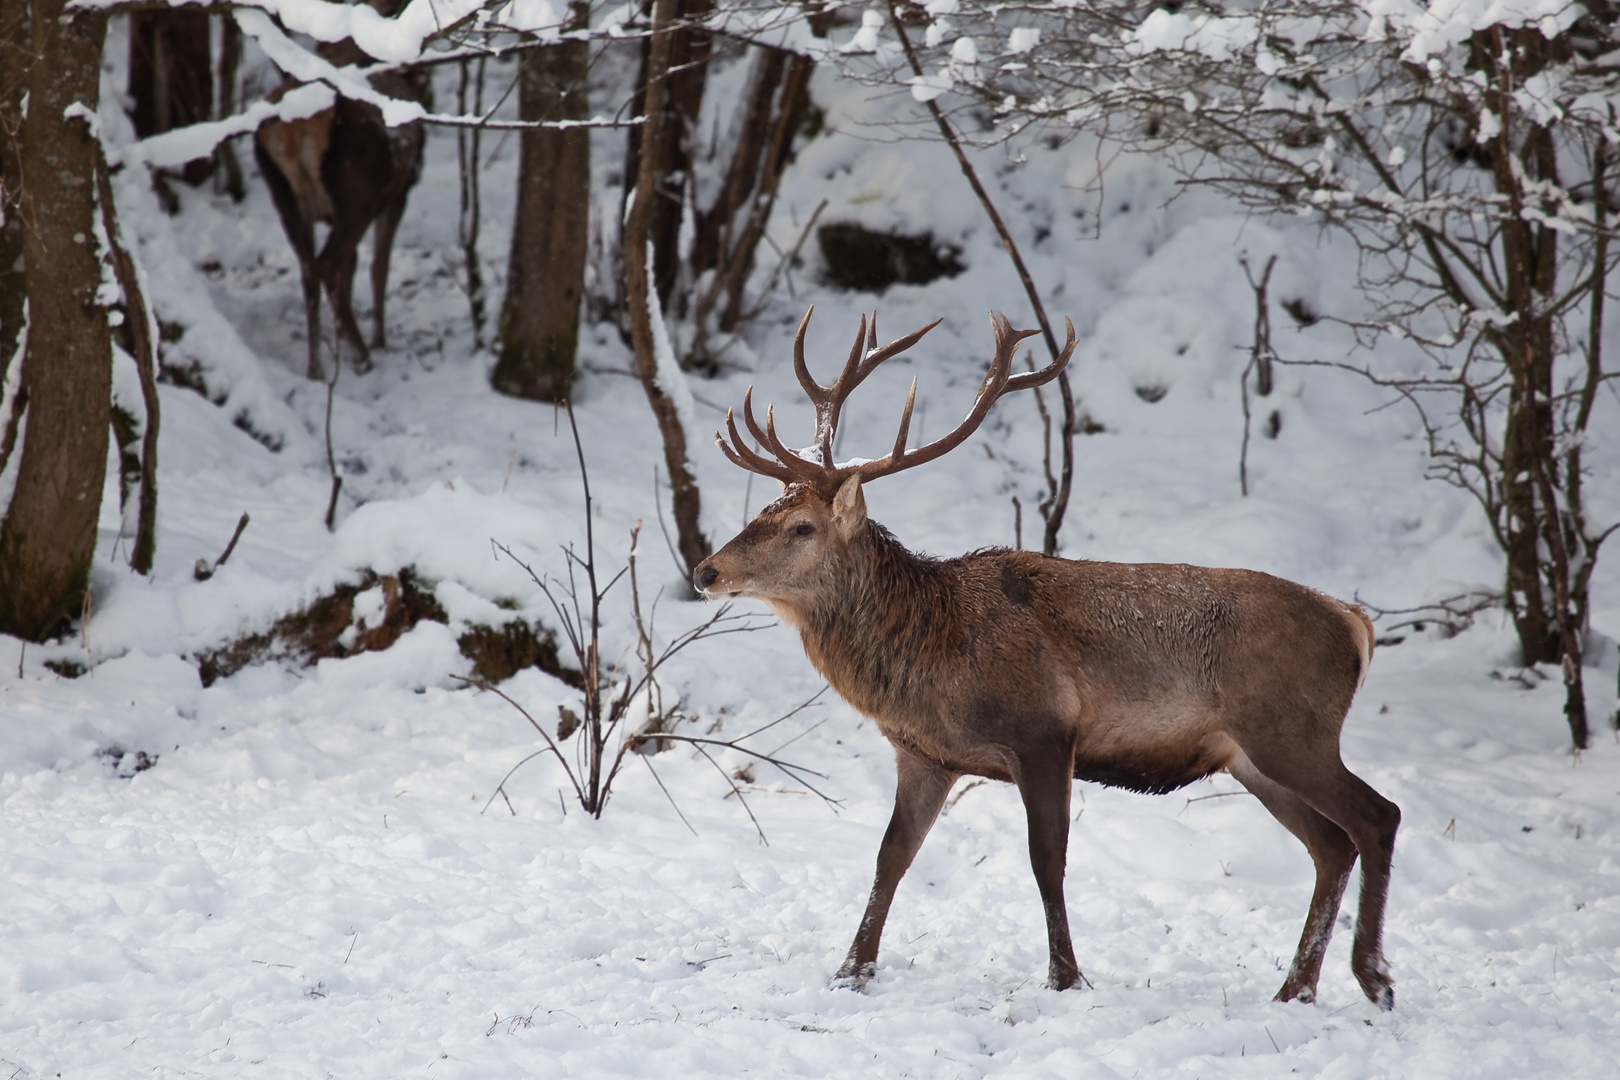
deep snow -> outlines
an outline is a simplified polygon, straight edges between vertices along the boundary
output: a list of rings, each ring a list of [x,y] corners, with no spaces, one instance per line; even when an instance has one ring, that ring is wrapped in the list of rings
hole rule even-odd
[[[118,192],[164,319],[187,327],[175,351],[199,360],[222,404],[164,385],[158,566],[148,581],[126,571],[113,481],[84,635],[42,648],[0,638],[0,1069],[8,1076],[1028,1076],[1612,1077],[1620,1071],[1620,749],[1600,721],[1594,749],[1571,760],[1557,679],[1512,667],[1512,635],[1493,614],[1451,639],[1427,630],[1380,650],[1343,733],[1346,762],[1404,810],[1385,939],[1398,1008],[1375,1012],[1349,978],[1347,933],[1330,946],[1317,1005],[1270,1003],[1303,922],[1312,879],[1305,851],[1227,776],[1158,799],[1078,784],[1066,890],[1079,957],[1093,990],[1044,990],[1045,940],[1016,793],[1001,784],[961,785],[900,889],[869,994],[828,988],[863,904],[893,785],[891,755],[873,726],[830,695],[759,742],[826,775],[840,812],[760,769],[749,797],[768,847],[708,763],[677,749],[653,760],[698,835],[690,834],[638,762],[599,822],[569,804],[555,764],[531,761],[482,813],[501,776],[540,744],[502,701],[461,688],[454,629],[423,622],[390,650],[300,669],[253,667],[204,690],[191,657],[369,569],[419,568],[456,622],[490,620],[499,601],[540,617],[544,600],[492,539],[553,573],[583,533],[573,448],[552,409],[494,395],[456,283],[454,133],[434,131],[395,254],[387,350],[369,375],[339,380],[333,428],[346,485],[336,533],[325,532],[324,389],[305,382],[296,267],[260,184],[243,207],[191,190],[173,222],[127,177]],[[1200,194],[1176,200],[1166,165],[1085,144],[980,155],[1055,313],[1080,326],[1075,386],[1103,433],[1080,439],[1066,555],[1250,566],[1393,609],[1495,582],[1501,575],[1479,511],[1458,492],[1428,481],[1414,419],[1350,375],[1286,368],[1262,410],[1280,412],[1280,437],[1252,442],[1250,498],[1237,492],[1238,398],[1254,304],[1236,257],[1279,255],[1272,298],[1350,311],[1349,253],[1307,225],[1267,224]],[[788,364],[792,326],[813,301],[812,362],[824,373],[842,357],[859,310],[878,308],[886,339],[943,314],[947,323],[871,379],[846,411],[840,457],[876,453],[889,441],[910,376],[920,379],[915,439],[932,438],[963,413],[991,351],[985,306],[1032,324],[1015,279],[944,150],[898,137],[889,120],[921,116],[906,94],[872,97],[823,71],[815,85],[830,131],[800,148],[772,229],[785,249],[824,196],[824,219],[926,230],[963,246],[966,274],[874,298],[817,286],[813,253],[732,355],[749,369],[691,383],[699,427],[692,442],[711,535],[722,541],[772,494],[727,464],[705,437],[750,382],[796,438],[810,426]],[[870,511],[913,547],[942,555],[1014,540],[1014,495],[1028,545],[1039,535],[1040,425],[1028,396],[1008,399],[950,461],[871,486]],[[588,329],[577,407],[594,489],[600,559],[617,567],[641,519],[644,590],[677,582],[655,524],[656,433],[616,332]],[[776,627],[693,646],[670,671],[696,726],[735,735],[785,713],[822,685],[788,629]],[[515,167],[515,139],[486,136],[485,273],[500,284]],[[1614,395],[1591,454],[1595,512],[1620,513]],[[1279,306],[1272,316],[1285,357],[1339,357],[1350,345],[1323,326],[1297,332]],[[505,687],[543,717],[573,691],[533,671]],[[1620,581],[1612,551],[1597,580],[1594,626],[1620,627]],[[191,578],[196,558],[215,559],[244,509],[253,519],[231,561],[207,583]],[[1587,675],[1594,719],[1615,708],[1613,647]],[[709,612],[665,597],[657,613],[662,641]],[[595,135],[603,184],[621,164],[615,135]],[[617,603],[606,631],[614,649],[630,640]],[[92,667],[70,680],[44,666],[65,659]],[[120,125],[112,76],[103,123]]]

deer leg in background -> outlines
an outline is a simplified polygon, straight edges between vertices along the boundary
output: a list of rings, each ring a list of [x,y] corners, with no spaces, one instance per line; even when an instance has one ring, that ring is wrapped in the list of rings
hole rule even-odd
[[[322,381],[324,373],[320,357],[320,284],[314,243],[315,208],[304,206],[282,166],[271,153],[271,146],[281,152],[290,170],[296,158],[297,145],[290,146],[286,129],[272,124],[261,130],[254,140],[255,157],[298,262],[304,299],[308,340],[308,359],[307,378]]]
[[[1075,959],[1063,891],[1073,774],[1073,746],[1037,745],[1024,749],[1018,759],[1016,781],[1027,813],[1030,859],[1043,904],[1049,939],[1049,987],[1058,990],[1068,989],[1083,978]]]
[[[334,223],[316,264],[317,275],[325,286],[332,305],[340,363],[342,348],[345,344],[352,352],[352,365],[357,374],[371,369],[369,354],[352,309],[353,279],[358,263],[357,249],[358,239],[369,223],[356,224],[352,219],[340,219]]]
[[[320,357],[321,332],[320,323],[320,305],[321,283],[315,271],[313,260],[300,259],[300,273],[304,299],[308,344],[308,357],[307,378],[318,381],[324,380],[324,369]]]
[[[370,346],[375,349],[385,348],[385,298],[392,247],[398,226],[405,210],[408,194],[408,189],[386,206],[373,225],[373,252],[370,273],[373,301],[373,334]]]
[[[1298,948],[1284,982],[1274,998],[1278,1001],[1299,1000],[1308,1003],[1315,1001],[1320,970],[1347,882],[1356,859],[1356,850],[1347,832],[1311,808],[1298,796],[1261,774],[1244,755],[1240,754],[1228,766],[1231,775],[1260,800],[1267,810],[1306,846],[1316,870],[1315,888]]]
[[[1394,1007],[1393,986],[1381,950],[1381,931],[1395,837],[1401,816],[1398,808],[1346,768],[1335,752],[1327,765],[1294,766],[1294,761],[1317,762],[1327,755],[1299,753],[1299,746],[1284,755],[1245,746],[1244,752],[1257,770],[1267,778],[1297,794],[1309,806],[1347,832],[1362,861],[1362,883],[1352,956],[1352,971],[1368,999],[1386,1011]]]
[[[840,981],[861,990],[874,973],[882,930],[896,889],[940,811],[958,776],[896,745],[897,785],[894,811],[879,850],[875,878],[864,915],[846,958],[834,978]]]

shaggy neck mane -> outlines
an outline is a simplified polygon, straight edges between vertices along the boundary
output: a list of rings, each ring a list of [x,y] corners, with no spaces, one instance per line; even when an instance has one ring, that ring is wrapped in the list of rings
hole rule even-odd
[[[857,535],[846,549],[848,589],[835,593],[825,591],[796,619],[809,658],[842,696],[870,715],[912,711],[940,684],[934,676],[960,648],[952,633],[959,633],[962,621],[953,617],[952,564],[909,552],[885,527],[868,520],[865,532]]]

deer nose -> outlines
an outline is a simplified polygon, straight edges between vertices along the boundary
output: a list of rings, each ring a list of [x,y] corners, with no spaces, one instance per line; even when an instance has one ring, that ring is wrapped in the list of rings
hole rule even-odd
[[[708,590],[715,582],[719,576],[718,571],[713,567],[705,564],[699,566],[694,573],[694,583],[698,591],[703,592]]]

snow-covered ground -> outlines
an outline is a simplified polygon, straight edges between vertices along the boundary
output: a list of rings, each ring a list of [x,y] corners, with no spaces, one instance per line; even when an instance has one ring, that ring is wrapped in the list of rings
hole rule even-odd
[[[485,811],[502,775],[541,744],[509,705],[463,688],[454,627],[422,622],[390,649],[297,670],[265,664],[202,687],[194,654],[267,624],[339,582],[414,565],[457,623],[546,611],[535,588],[492,539],[554,574],[584,532],[573,446],[554,410],[492,393],[457,284],[455,136],[436,130],[395,251],[387,351],[370,374],[338,381],[332,435],[346,482],[335,534],[326,532],[325,390],[305,382],[296,268],[261,184],[242,207],[190,190],[177,220],[161,219],[135,183],[121,190],[164,320],[178,323],[227,404],[164,385],[157,571],[144,581],[125,569],[113,481],[84,635],[44,647],[0,641],[0,1074],[10,1077],[1011,1076],[1613,1077],[1620,1071],[1620,748],[1601,719],[1615,708],[1612,645],[1588,674],[1596,745],[1572,761],[1557,678],[1514,668],[1512,633],[1491,613],[1456,638],[1418,631],[1380,650],[1343,733],[1346,762],[1404,810],[1385,936],[1398,1007],[1377,1013],[1349,977],[1347,933],[1330,946],[1318,1004],[1272,1004],[1311,895],[1311,865],[1301,846],[1225,775],[1159,798],[1077,784],[1066,894],[1087,991],[1044,990],[1045,936],[1016,794],[1003,784],[962,785],[901,886],[869,994],[828,988],[863,905],[893,786],[891,754],[873,726],[830,695],[757,741],[822,774],[839,810],[759,768],[748,796],[768,846],[709,763],[678,748],[652,759],[695,836],[637,760],[600,821],[582,814],[553,761],[530,761]],[[1063,551],[1070,556],[1256,567],[1387,608],[1406,608],[1501,577],[1480,513],[1461,493],[1428,481],[1414,418],[1347,374],[1286,368],[1261,415],[1279,411],[1279,437],[1252,441],[1249,498],[1238,494],[1239,388],[1254,307],[1237,258],[1279,256],[1271,297],[1330,312],[1354,309],[1348,254],[1315,230],[1249,219],[1204,195],[1177,200],[1165,165],[1077,144],[982,159],[1056,315],[1072,314],[1084,340],[1072,370],[1086,410],[1106,430],[1082,439]],[[792,326],[813,301],[812,364],[827,372],[844,354],[859,310],[878,308],[885,338],[945,315],[926,342],[873,377],[845,412],[842,457],[887,446],[910,376],[920,376],[917,438],[932,438],[960,416],[991,352],[985,307],[1032,324],[1016,281],[946,152],[859,120],[907,114],[907,100],[875,100],[823,73],[815,86],[830,131],[802,147],[780,200],[774,236],[786,248],[823,197],[827,220],[924,229],[964,247],[964,275],[874,298],[818,286],[814,251],[734,353],[743,369],[692,384],[701,426],[694,450],[710,534],[723,542],[771,493],[726,463],[705,437],[751,381],[790,433],[810,426],[788,364]],[[1039,535],[1040,423],[1031,395],[1002,401],[982,432],[943,463],[872,485],[870,511],[912,547],[943,555],[1013,541],[1016,495],[1027,546]],[[656,526],[657,435],[616,331],[587,328],[577,399],[603,565],[621,566],[638,519],[644,592],[679,583]],[[822,685],[789,629],[775,627],[693,645],[669,670],[695,728],[735,736],[788,712]],[[485,271],[498,282],[505,256],[516,142],[486,136]],[[1615,404],[1591,450],[1594,510],[1620,510]],[[1337,359],[1349,345],[1322,326],[1299,332],[1279,305],[1272,317],[1284,356]],[[552,716],[574,691],[532,670],[504,687],[538,717]],[[1594,627],[1620,629],[1620,574],[1613,551],[1597,576]],[[666,595],[657,608],[661,642],[710,613]],[[253,518],[229,564],[203,583],[192,565],[217,556],[243,510]],[[613,652],[632,640],[618,595],[604,633]],[[615,136],[596,139],[600,176],[619,170]]]

